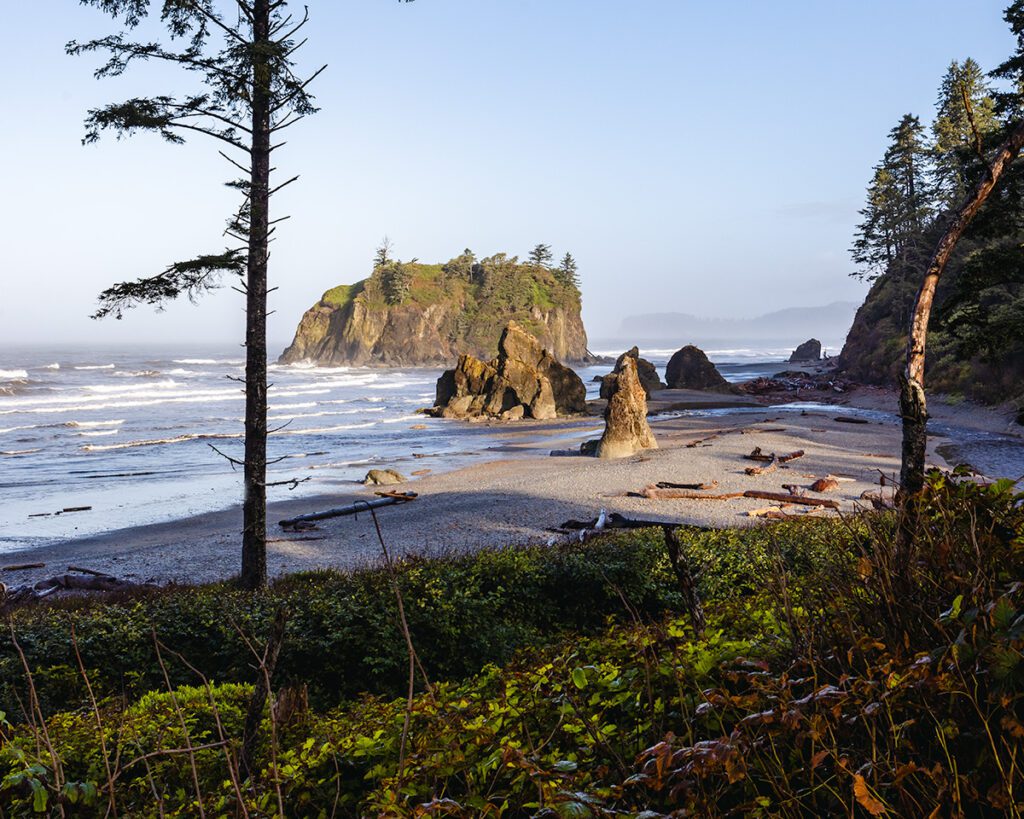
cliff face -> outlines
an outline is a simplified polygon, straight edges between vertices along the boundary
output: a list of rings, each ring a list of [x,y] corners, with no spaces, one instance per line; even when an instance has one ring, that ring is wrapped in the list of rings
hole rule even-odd
[[[278,360],[283,364],[306,360],[322,365],[440,366],[452,363],[464,352],[486,361],[496,356],[500,334],[511,319],[518,322],[561,361],[575,361],[587,359],[587,340],[580,313],[580,294],[574,285],[547,268],[521,264],[500,254],[478,262],[467,254],[444,265],[390,262],[377,268],[371,277],[354,285],[332,288],[302,317],[293,341]]]
[[[925,382],[927,391],[969,398],[984,403],[997,403],[1020,398],[1024,392],[1024,355],[1019,344],[1008,338],[1005,346],[994,354],[973,354],[959,341],[956,306],[951,297],[956,284],[957,270],[939,285],[929,331]],[[855,317],[839,359],[839,369],[854,381],[884,386],[896,387],[904,362],[908,323],[916,297],[920,274],[916,270],[905,273],[898,268],[885,273],[876,280]]]

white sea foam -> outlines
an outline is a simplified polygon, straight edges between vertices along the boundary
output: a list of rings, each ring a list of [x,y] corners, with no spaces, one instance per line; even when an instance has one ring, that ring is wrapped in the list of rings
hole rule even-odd
[[[422,416],[413,414],[414,415],[408,415],[397,418],[389,419],[384,420],[383,423],[388,424],[407,422],[411,420],[419,420]]]
[[[270,409],[277,410],[298,409],[315,407],[319,404],[316,402],[300,402],[302,403],[280,404],[272,404]],[[343,402],[322,402],[325,403],[345,403]]]
[[[74,369],[79,371],[102,370],[111,370],[115,369],[115,364],[107,364],[105,365],[83,365],[75,366]]]
[[[292,435],[317,434],[372,427],[378,422],[371,421],[366,423],[339,425],[319,428],[287,429],[281,430],[272,434],[283,435]]]
[[[80,448],[84,451],[95,452],[174,444],[196,440],[219,439],[235,439],[243,437],[243,433],[198,433],[196,434],[188,434],[169,438],[145,440],[106,445],[85,445]]]
[[[41,369],[54,370],[58,370],[61,368],[60,364],[55,362],[45,366]]]
[[[103,430],[83,431],[78,433],[79,436],[88,437],[99,437],[115,435],[120,433],[120,429],[115,429],[111,430]]]
[[[4,381],[24,379],[28,379],[28,374],[26,370],[22,369],[16,370],[0,370],[0,381]]]
[[[29,455],[40,452],[40,449],[36,448],[36,449],[17,450],[5,451],[0,451],[0,456],[11,456],[9,457]]]
[[[125,422],[125,419],[116,419],[114,420],[90,421],[72,421],[64,423],[63,426],[79,428],[88,428],[112,426],[119,426]]]

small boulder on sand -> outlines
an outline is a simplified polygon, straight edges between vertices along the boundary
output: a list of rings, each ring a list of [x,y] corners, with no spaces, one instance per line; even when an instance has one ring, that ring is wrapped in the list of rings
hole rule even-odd
[[[676,352],[669,360],[666,371],[666,380],[670,389],[685,389],[722,392],[734,392],[735,388],[725,380],[703,351],[694,345],[687,345]]]
[[[406,482],[406,478],[400,473],[392,469],[372,469],[367,474],[363,482],[366,486],[381,486],[392,485]]]
[[[601,458],[617,458],[626,457],[645,449],[654,449],[658,446],[647,420],[647,407],[646,394],[638,376],[636,360],[626,355],[618,372],[608,377],[614,380],[604,415],[606,426],[603,436],[596,446],[596,455]]]
[[[655,391],[665,389],[665,384],[661,381],[656,368],[652,363],[640,357],[638,347],[634,346],[619,357],[611,374],[595,379],[601,381],[600,398],[606,399],[610,397],[614,383],[613,376],[621,370],[625,358],[630,357],[636,362],[638,378],[648,398]]]
[[[791,355],[789,359],[789,363],[814,363],[821,360],[821,354],[822,346],[820,341],[812,338],[798,346]]]

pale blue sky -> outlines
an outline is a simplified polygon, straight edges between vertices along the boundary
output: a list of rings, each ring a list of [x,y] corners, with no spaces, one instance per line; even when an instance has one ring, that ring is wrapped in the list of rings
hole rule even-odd
[[[849,278],[848,246],[871,168],[884,148],[886,133],[906,110],[930,119],[938,83],[950,59],[972,56],[988,70],[1012,51],[1013,42],[1000,16],[1005,0],[953,0],[736,0],[728,3],[688,0],[416,0],[307,0],[312,16],[302,65],[330,64],[315,88],[323,112],[293,129],[277,163],[282,172],[303,178],[276,200],[277,214],[291,213],[272,255],[274,344],[287,342],[301,314],[327,287],[363,278],[380,237],[389,234],[400,257],[443,261],[468,246],[483,255],[503,250],[523,255],[539,240],[575,254],[582,270],[586,325],[592,337],[614,335],[622,314],[674,310],[712,316],[749,316],[789,306],[860,299],[864,287]],[[65,57],[63,44],[114,30],[101,14],[69,0],[9,4],[0,54],[5,122],[0,132],[5,184],[0,206],[3,258],[0,280],[0,342],[186,340],[236,341],[242,334],[241,298],[229,290],[157,315],[144,307],[122,321],[91,322],[95,295],[110,282],[158,271],[170,261],[223,247],[220,234],[235,197],[220,185],[230,170],[207,140],[176,148],[149,136],[80,146],[85,109],[131,95],[188,89],[165,71],[145,68],[118,80],[93,80],[94,59]]]

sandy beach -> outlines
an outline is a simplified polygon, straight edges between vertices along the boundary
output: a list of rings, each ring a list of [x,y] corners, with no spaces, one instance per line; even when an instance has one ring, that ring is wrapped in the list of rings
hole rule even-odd
[[[756,489],[786,493],[785,484],[807,488],[817,477],[838,477],[839,489],[822,496],[838,501],[844,513],[870,504],[861,496],[891,482],[899,469],[900,432],[892,393],[865,388],[835,398],[836,406],[805,410],[775,406],[733,408],[714,415],[651,418],[660,448],[614,462],[574,456],[551,457],[550,451],[575,449],[581,440],[601,434],[600,418],[509,425],[496,459],[453,471],[427,474],[398,488],[418,492],[417,501],[380,510],[378,516],[387,544],[394,554],[424,554],[530,542],[546,542],[565,520],[593,518],[603,509],[633,517],[715,526],[771,525],[747,513],[774,504],[764,500],[741,498],[726,500],[650,500],[637,495],[645,486],[662,481],[678,483],[718,482],[715,495]],[[43,569],[6,573],[5,582],[22,583],[63,571],[72,564],[139,581],[198,582],[226,579],[238,571],[240,511],[234,508],[155,525],[138,527],[10,554],[4,563],[46,563]],[[287,532],[277,524],[282,518],[323,510],[373,496],[373,488],[353,485],[352,491],[271,504],[268,515],[268,564],[272,575],[326,567],[351,568],[379,560],[380,547],[370,514],[329,519],[304,532]],[[1012,443],[1021,433],[999,412],[968,406],[933,404],[936,428],[951,431],[948,437],[932,437],[930,462],[944,467],[978,441],[997,434]],[[769,474],[750,476],[743,471],[753,463],[743,458],[755,447],[781,454],[803,449],[806,454]],[[852,407],[862,408],[864,423],[841,423]],[[1024,473],[1017,451],[1002,459]],[[788,395],[790,402],[822,397]],[[444,468],[424,457],[424,468]],[[792,507],[790,514],[808,513],[803,507]]]

